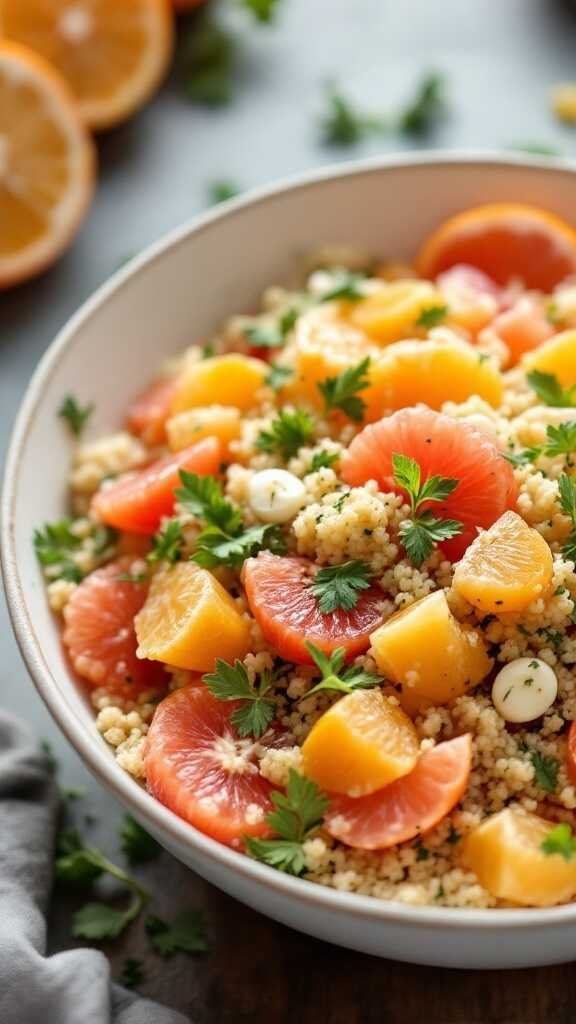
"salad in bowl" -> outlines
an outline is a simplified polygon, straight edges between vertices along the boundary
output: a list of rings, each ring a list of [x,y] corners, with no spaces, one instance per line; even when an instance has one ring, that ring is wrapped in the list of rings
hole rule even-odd
[[[33,540],[70,665],[93,702],[96,728],[123,770],[186,823],[247,857],[325,887],[406,904],[470,908],[554,906],[576,898],[576,677],[576,232],[551,213],[525,204],[476,206],[442,223],[423,243],[410,265],[348,248],[324,248],[310,255],[298,286],[269,283],[257,311],[235,316],[155,370],[145,392],[126,396],[126,415],[115,434],[85,440],[91,408],[81,393],[63,396],[59,411],[72,437],[69,516],[39,525]]]

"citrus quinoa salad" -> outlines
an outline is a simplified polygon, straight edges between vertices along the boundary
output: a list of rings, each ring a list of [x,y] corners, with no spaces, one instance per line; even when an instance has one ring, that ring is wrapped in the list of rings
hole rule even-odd
[[[345,248],[317,253],[300,288],[269,287],[256,314],[232,317],[211,340],[203,339],[163,367],[146,391],[129,404],[123,430],[101,439],[76,441],[70,478],[71,516],[37,530],[35,541],[53,611],[63,618],[63,643],[75,673],[90,690],[98,730],[123,769],[181,818],[215,839],[275,868],[333,888],[411,904],[459,907],[548,906],[576,897],[576,677],[576,232],[548,212],[515,204],[497,204],[459,213],[427,238],[411,265],[380,262]],[[92,409],[68,395],[59,411],[78,440]]]

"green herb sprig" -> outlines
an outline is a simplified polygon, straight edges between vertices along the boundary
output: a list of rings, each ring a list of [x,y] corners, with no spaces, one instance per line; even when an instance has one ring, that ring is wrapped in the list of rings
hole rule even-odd
[[[541,850],[548,855],[558,854],[564,858],[564,860],[569,861],[576,855],[576,839],[573,834],[571,827],[568,823],[561,823],[553,827],[541,844]]]
[[[307,640],[306,647],[315,664],[321,673],[321,681],[303,695],[302,700],[322,691],[333,691],[348,694],[358,689],[368,689],[382,684],[383,679],[379,676],[352,665],[342,671],[346,655],[346,648],[337,648],[329,656]]]
[[[291,308],[283,312],[275,322],[263,325],[246,327],[245,334],[249,342],[255,347],[271,349],[284,347],[287,336],[294,326],[298,318],[298,311]]]
[[[370,568],[366,563],[358,560],[352,560],[341,564],[324,567],[318,570],[310,585],[310,590],[318,602],[318,610],[323,614],[329,614],[339,609],[350,611],[356,608],[361,592],[369,588],[372,575]]]
[[[250,683],[247,671],[243,663],[237,659],[233,666],[222,659],[217,659],[214,673],[203,675],[203,681],[213,696],[220,701],[241,701],[240,706],[234,710],[230,720],[242,738],[249,736],[258,738],[265,733],[274,717],[276,706],[274,700],[267,696],[271,688],[273,680],[271,673],[265,671],[260,674],[254,686]]]
[[[423,309],[415,322],[415,326],[426,329],[434,328],[443,322],[448,314],[448,305],[438,305]]]
[[[120,830],[121,848],[131,864],[137,864],[146,863],[158,857],[162,851],[160,844],[130,815],[125,815]]]
[[[450,496],[459,484],[458,479],[441,477],[436,475],[430,476],[422,483],[420,465],[413,459],[397,452],[392,455],[394,482],[407,492],[411,513],[410,519],[403,522],[400,527],[400,535],[408,556],[415,566],[420,566],[425,559],[429,557],[436,544],[440,541],[452,538],[462,532],[463,524],[456,520],[435,517],[430,510],[422,510],[422,504],[429,502],[441,502]]]
[[[350,419],[356,422],[362,422],[366,408],[366,403],[359,393],[367,388],[370,382],[368,374],[370,363],[370,357],[366,357],[355,366],[348,368],[338,375],[318,382],[317,386],[324,400],[325,410],[328,414],[337,410],[345,413]]]
[[[68,395],[64,399],[58,411],[58,416],[64,420],[67,424],[72,433],[76,438],[80,437],[95,408],[94,404],[90,403],[84,406],[79,403],[74,396]]]
[[[167,922],[155,915],[149,915],[146,919],[145,927],[153,947],[162,957],[171,957],[175,952],[194,953],[206,952],[208,948],[203,916],[202,912],[197,910],[187,910],[178,914],[171,923]]]
[[[307,839],[313,836],[321,824],[329,802],[313,781],[291,770],[289,777],[286,793],[273,792],[271,798],[275,809],[267,815],[266,821],[276,834],[277,838],[264,840],[245,836],[246,851],[253,857],[283,872],[296,876],[301,875],[305,868],[305,860],[303,844]]]
[[[312,440],[314,436],[315,425],[312,417],[307,411],[300,409],[282,409],[272,423],[269,429],[260,431],[256,439],[256,447],[261,451],[278,454],[286,461],[297,454],[300,448]]]
[[[544,404],[553,407],[576,407],[576,385],[564,390],[555,375],[538,370],[533,370],[526,375],[527,382]]]
[[[174,564],[182,558],[182,552],[185,541],[180,520],[174,517],[168,520],[161,529],[151,538],[152,549],[147,556],[147,560],[152,563],[164,560]]]

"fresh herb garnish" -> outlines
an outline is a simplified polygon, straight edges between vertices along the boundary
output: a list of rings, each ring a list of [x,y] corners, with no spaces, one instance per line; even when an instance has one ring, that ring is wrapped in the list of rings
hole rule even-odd
[[[258,450],[270,453],[277,453],[286,461],[298,453],[299,449],[313,439],[315,426],[312,416],[304,410],[300,409],[291,410],[283,408],[267,430],[261,431],[256,438],[256,446]]]
[[[328,145],[347,146],[354,146],[363,139],[373,134],[380,134],[386,127],[385,122],[380,118],[366,115],[357,110],[334,85],[330,85],[327,90],[327,110],[321,124],[323,142]]]
[[[544,404],[554,407],[576,407],[576,384],[566,390],[562,388],[557,378],[554,374],[544,372],[535,369],[527,374],[527,382]]]
[[[339,270],[333,274],[332,280],[326,291],[322,292],[318,299],[320,303],[337,300],[358,301],[364,297],[363,284],[366,280],[365,275],[347,270]]]
[[[340,457],[339,453],[328,451],[324,449],[314,453],[311,460],[308,473],[316,472],[323,468],[330,468],[338,461]]]
[[[395,483],[407,492],[411,510],[411,518],[400,525],[400,535],[408,556],[415,566],[419,566],[431,553],[436,543],[454,537],[462,532],[463,524],[457,520],[436,518],[430,510],[420,511],[424,502],[441,502],[450,496],[458,486],[459,480],[434,475],[429,477],[422,483],[420,466],[413,458],[395,452],[392,457]]]
[[[254,686],[250,683],[247,671],[243,663],[237,659],[233,666],[222,659],[216,659],[215,672],[203,676],[203,681],[213,696],[222,701],[237,700],[242,702],[241,706],[234,711],[231,717],[231,722],[236,728],[241,737],[251,736],[257,739],[264,734],[273,719],[276,707],[275,702],[265,695],[270,691],[273,676],[268,672],[262,672]]]
[[[564,473],[558,479],[561,511],[570,519],[571,525],[570,532],[563,546],[562,551],[566,558],[576,562],[576,481],[570,476]]]
[[[563,422],[557,426],[551,425],[547,425],[547,441],[543,448],[543,454],[550,457],[561,455],[569,456],[576,452],[576,420]]]
[[[326,412],[342,411],[351,419],[356,422],[362,422],[367,403],[357,394],[369,386],[370,381],[368,375],[371,357],[367,357],[355,366],[350,367],[334,377],[330,377],[318,382],[317,386],[324,400]]]
[[[121,985],[129,989],[136,989],[145,979],[144,966],[142,961],[134,958],[127,958],[124,962],[122,970],[118,980]]]
[[[199,476],[181,469],[179,474],[182,487],[176,490],[175,494],[176,500],[188,513],[230,534],[237,532],[242,526],[242,516],[240,510],[234,507],[224,496],[222,488],[218,481],[212,476]]]
[[[208,526],[198,536],[192,560],[204,568],[210,569],[220,565],[227,565],[233,568],[239,568],[247,558],[255,556],[260,550],[266,549],[278,554],[285,552],[285,545],[280,527],[274,524],[260,524],[243,529],[233,536],[216,527]]]
[[[530,755],[530,759],[535,771],[535,781],[539,787],[548,793],[552,793],[556,790],[559,768],[559,762],[553,758],[546,757],[537,751],[532,751]]]
[[[445,82],[443,76],[436,72],[430,72],[423,76],[417,85],[414,97],[401,113],[399,119],[399,127],[401,132],[411,135],[424,135],[430,132],[442,114],[445,108]]]
[[[242,0],[243,6],[253,14],[257,21],[264,23],[268,23],[272,20],[278,5],[278,0]]]
[[[265,380],[266,385],[276,392],[283,388],[289,378],[293,376],[294,372],[291,368],[282,366],[274,363],[271,363],[270,371]]]
[[[95,408],[93,402],[82,407],[72,395],[67,395],[63,401],[58,411],[58,416],[66,421],[71,431],[76,438],[79,438]]]
[[[237,185],[229,181],[213,181],[209,186],[208,193],[210,204],[215,205],[224,202],[237,196],[241,190]]]
[[[276,322],[268,324],[264,326],[254,326],[246,328],[245,333],[247,338],[253,346],[264,348],[279,348],[283,346],[287,336],[294,326],[298,318],[298,311],[294,309],[288,309],[280,316]]]
[[[52,567],[54,571],[49,573],[51,579],[62,579],[77,583],[81,581],[85,574],[76,564],[74,557],[83,543],[72,531],[74,520],[66,518],[57,522],[44,524],[43,529],[37,529],[34,533],[34,547],[38,560],[43,567]]]
[[[132,816],[127,814],[124,818],[120,830],[121,848],[131,864],[138,864],[147,862],[155,858],[160,854],[162,849],[160,845]]]
[[[567,823],[560,823],[551,829],[548,835],[541,844],[541,850],[547,855],[558,854],[563,857],[566,861],[570,861],[576,854],[576,839],[572,832],[571,826]]]
[[[315,664],[320,670],[322,677],[321,681],[303,695],[302,700],[314,694],[324,691],[335,691],[348,694],[355,690],[372,688],[382,683],[382,679],[376,674],[367,672],[355,666],[350,666],[342,671],[346,654],[345,648],[338,648],[328,655],[311,643],[307,641],[305,645]]]
[[[232,36],[214,21],[205,16],[200,19],[196,19],[191,29],[181,40],[179,58],[182,82],[187,95],[192,101],[212,106],[223,105],[231,101],[233,90],[233,77],[235,61],[235,42]]]
[[[446,317],[448,313],[448,309],[447,305],[439,305],[437,306],[432,306],[422,310],[415,323],[415,327],[420,327],[426,329],[430,329],[439,325]]]
[[[264,840],[251,837],[245,837],[245,845],[248,853],[253,857],[281,871],[296,876],[301,875],[305,867],[303,843],[312,836],[320,825],[329,802],[313,781],[291,770],[289,777],[286,794],[273,792],[271,798],[275,809],[266,816],[266,823],[276,832],[277,838]]]
[[[310,585],[310,590],[318,602],[318,610],[323,614],[328,614],[339,609],[350,611],[356,607],[362,591],[369,588],[372,574],[368,565],[364,562],[357,560],[353,560],[337,565],[327,566],[318,570]]]
[[[182,550],[184,543],[184,538],[181,524],[178,518],[171,518],[164,525],[151,539],[152,545],[152,549],[146,557],[149,562],[155,562],[163,560],[173,563],[179,561],[182,556]]]
[[[161,956],[168,957],[177,952],[194,953],[206,952],[208,948],[204,926],[203,916],[200,910],[185,910],[177,915],[170,924],[156,916],[150,915],[146,918],[146,931],[154,948]]]

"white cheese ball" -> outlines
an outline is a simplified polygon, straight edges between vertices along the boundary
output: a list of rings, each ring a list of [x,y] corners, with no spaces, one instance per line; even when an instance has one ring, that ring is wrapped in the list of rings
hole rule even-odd
[[[285,523],[294,517],[305,504],[306,490],[301,480],[293,474],[285,470],[279,469],[267,469],[254,474],[250,481],[248,488],[248,502],[253,512],[261,521],[269,523]]]
[[[497,711],[507,722],[522,723],[533,721],[545,713],[552,705],[556,699],[558,687],[556,675],[550,666],[540,659],[524,657],[514,660],[501,669],[495,678],[492,690],[492,700]]]

